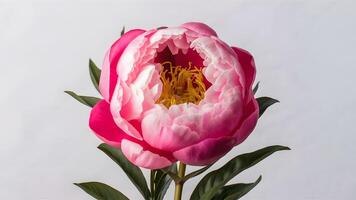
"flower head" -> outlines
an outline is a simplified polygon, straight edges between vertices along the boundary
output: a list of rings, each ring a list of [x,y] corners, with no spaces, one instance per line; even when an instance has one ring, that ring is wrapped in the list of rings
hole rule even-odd
[[[202,23],[190,22],[177,27],[172,27],[145,31],[137,29],[129,31],[114,43],[108,51],[105,57],[99,87],[104,99],[93,108],[90,118],[90,126],[97,136],[107,143],[116,147],[121,148],[124,154],[130,161],[139,166],[152,169],[166,167],[178,160],[190,165],[206,165],[215,161],[246,139],[254,128],[258,118],[258,107],[251,88],[255,77],[255,69],[252,56],[246,51],[239,48],[229,46],[218,38],[214,30]]]

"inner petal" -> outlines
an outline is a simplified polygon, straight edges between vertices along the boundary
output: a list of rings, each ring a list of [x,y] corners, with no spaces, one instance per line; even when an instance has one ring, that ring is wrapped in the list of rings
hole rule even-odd
[[[173,55],[169,48],[167,47],[162,51],[157,53],[157,55],[155,58],[154,62],[157,63],[162,63],[166,61],[170,61],[175,66],[188,66],[189,64],[190,61],[194,67],[195,66],[204,67],[203,62],[204,61],[196,51],[190,48],[187,50],[182,51],[184,50],[179,49],[178,53]]]

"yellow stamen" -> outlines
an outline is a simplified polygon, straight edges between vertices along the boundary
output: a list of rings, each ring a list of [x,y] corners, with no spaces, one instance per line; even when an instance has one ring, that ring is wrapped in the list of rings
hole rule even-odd
[[[160,103],[164,105],[168,108],[172,105],[186,103],[190,102],[191,103],[198,104],[204,97],[206,89],[204,82],[203,83],[204,77],[201,68],[195,67],[197,66],[192,67],[189,61],[189,67],[175,66],[169,61],[161,63],[163,69],[160,73],[162,84],[163,86],[161,95],[157,101],[157,103]]]

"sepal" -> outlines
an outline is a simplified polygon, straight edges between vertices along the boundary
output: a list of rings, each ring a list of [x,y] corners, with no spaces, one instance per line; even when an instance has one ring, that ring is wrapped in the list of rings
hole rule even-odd
[[[259,111],[259,117],[261,117],[268,107],[269,107],[274,104],[279,102],[279,101],[270,97],[258,97],[260,98],[256,98],[257,103],[258,101]]]
[[[101,99],[96,97],[86,96],[77,95],[77,94],[71,91],[66,91],[64,92],[68,94],[78,101],[83,104],[90,107],[94,107]]]

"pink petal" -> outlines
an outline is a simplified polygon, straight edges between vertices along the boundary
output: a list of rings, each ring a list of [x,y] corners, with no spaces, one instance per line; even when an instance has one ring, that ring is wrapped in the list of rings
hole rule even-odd
[[[211,28],[207,25],[203,23],[197,22],[189,22],[181,25],[181,27],[183,27],[187,29],[191,30],[200,34],[208,36],[217,36],[216,32]]]
[[[176,124],[172,124],[172,119],[166,111],[166,109],[160,106],[156,106],[155,108],[146,113],[142,121],[142,131],[143,137],[146,142],[153,147],[166,151],[172,152],[184,147],[195,142],[199,139],[199,135],[187,126]],[[173,109],[172,107],[177,107],[176,105],[171,107]]]
[[[236,85],[241,85],[241,87],[245,88],[245,81],[244,72],[233,49],[228,46],[222,41],[217,38],[209,37],[201,37],[196,39],[191,43],[191,47],[195,49],[204,60],[204,66],[207,66],[203,72],[205,77],[210,83],[214,84],[217,77],[218,77],[225,71],[229,69],[233,69],[236,73],[230,73],[230,76],[235,76],[238,80]]]
[[[236,145],[237,145],[241,143],[248,137],[255,127],[259,116],[259,109],[257,101],[252,97],[251,101],[250,101],[244,109],[244,116],[242,122],[241,120],[241,124],[235,133],[234,136],[236,139]]]
[[[189,66],[189,62],[191,62],[192,66],[200,67],[200,68],[204,67],[203,60],[198,53],[194,50],[190,48],[189,48],[186,54],[182,53],[182,51],[179,51],[179,53],[175,55],[174,56],[174,65],[185,66]]]
[[[122,130],[117,127],[112,117],[110,110],[110,105],[104,100],[102,100],[96,104],[91,111],[89,122],[90,127],[98,137],[106,143],[112,146],[119,147],[121,142],[123,138],[127,138],[127,136]]]
[[[110,105],[111,113],[115,122],[117,126],[127,134],[140,140],[142,139],[141,135],[135,126],[134,126],[128,121],[121,116],[122,108],[122,101],[128,100],[128,103],[130,97],[126,97],[125,99],[125,95],[128,96],[132,95],[131,94],[129,88],[123,87],[121,86],[123,85],[118,84],[114,92],[113,97],[110,103]]]
[[[235,139],[232,137],[221,137],[219,138],[214,138],[206,139],[201,142],[174,152],[173,151],[173,155],[177,160],[181,161],[186,164],[193,165],[207,165],[213,163],[228,152],[234,147],[235,143]]]
[[[118,74],[117,76],[116,68],[118,61],[120,58],[123,52],[129,43],[139,35],[145,32],[144,30],[136,29],[129,31],[126,33],[120,38],[112,45],[110,50],[106,53],[102,69],[102,71],[99,84],[99,88],[100,92],[106,101],[110,102],[111,97],[113,93],[117,80]]]
[[[245,83],[247,101],[250,101],[251,97],[253,97],[252,90],[252,85],[254,81],[255,77],[256,71],[254,60],[252,55],[247,51],[243,49],[235,47],[232,47],[233,51],[234,50],[238,57],[238,59],[244,71],[245,76],[245,80],[246,84]]]
[[[140,167],[151,169],[157,169],[167,167],[171,165],[172,163],[173,162],[168,159],[158,154],[152,152],[143,148],[142,146],[137,143],[124,139],[123,141],[122,139],[121,147],[122,151],[127,158],[134,164]]]
[[[110,96],[110,90],[110,81],[111,81],[113,81],[111,84],[116,84],[113,82],[117,80],[117,77],[113,77],[113,79],[111,80],[110,77],[111,76],[110,71],[110,59],[109,61],[110,50],[108,50],[105,55],[103,64],[100,77],[99,85],[99,89],[101,94],[105,100],[107,100],[108,103],[111,95]]]

